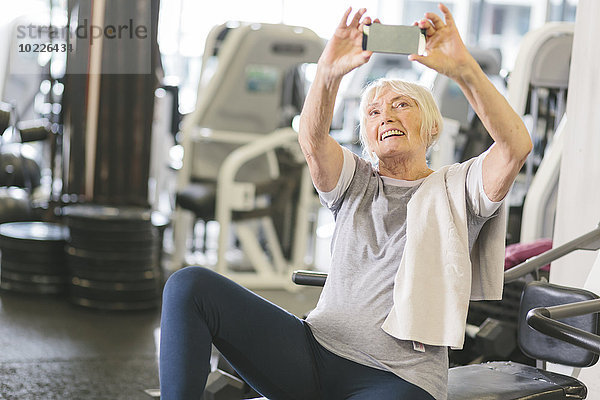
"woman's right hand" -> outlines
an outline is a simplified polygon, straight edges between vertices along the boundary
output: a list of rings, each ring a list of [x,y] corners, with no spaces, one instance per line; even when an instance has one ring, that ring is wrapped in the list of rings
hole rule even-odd
[[[318,62],[319,69],[330,79],[340,79],[346,74],[352,70],[366,63],[370,58],[373,52],[362,50],[363,31],[363,27],[372,23],[370,16],[361,21],[366,9],[362,8],[357,11],[352,18],[349,24],[347,22],[349,16],[353,8],[349,8],[344,14],[333,36],[327,44]]]

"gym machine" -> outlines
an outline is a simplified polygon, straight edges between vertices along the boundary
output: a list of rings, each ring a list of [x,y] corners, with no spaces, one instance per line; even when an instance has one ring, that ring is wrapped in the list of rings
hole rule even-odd
[[[174,217],[174,251],[170,270],[184,266],[191,232],[197,221],[217,221],[219,226],[217,253],[214,270],[249,288],[290,288],[289,274],[295,266],[304,265],[309,231],[309,212],[316,199],[305,163],[297,142],[297,132],[291,127],[293,117],[300,113],[304,97],[304,79],[298,65],[316,62],[323,48],[323,42],[315,33],[305,28],[277,24],[229,23],[214,27],[207,38],[195,110],[184,118],[182,132],[184,153],[183,166],[178,172],[176,202]],[[245,270],[227,260],[233,235],[239,243],[243,254],[250,263],[250,270]]]
[[[507,233],[508,243],[529,242],[537,239],[551,237],[554,227],[559,171],[564,138],[562,132],[566,125],[566,103],[574,28],[574,23],[554,22],[526,34],[521,44],[514,68],[509,77],[507,99],[516,112],[523,117],[531,136],[534,147],[526,162],[524,170],[517,178],[508,196],[509,216]]]
[[[480,327],[468,326],[466,335],[479,338],[481,349],[501,356],[508,355],[504,346],[519,346],[526,355],[538,361],[538,367],[511,361],[495,361],[449,368],[448,400],[468,400],[585,399],[587,394],[586,386],[577,379],[545,370],[545,362],[578,367],[588,367],[597,363],[600,353],[600,299],[598,295],[586,290],[555,285],[542,281],[524,282],[526,276],[550,262],[575,250],[600,250],[600,224],[597,228],[561,246],[534,257],[504,272],[507,283],[520,281],[523,290],[520,296],[517,329],[512,338],[504,332],[508,329],[502,322],[489,317]],[[209,376],[202,400],[238,400],[258,397],[222,356],[216,352],[216,368]],[[327,278],[327,273],[299,270],[293,273],[292,280],[299,285],[323,287]]]
[[[517,344],[525,354],[533,359],[576,367],[589,367],[597,363],[600,353],[600,299],[598,295],[587,290],[570,288],[539,281],[533,281],[525,285],[520,300],[517,336]],[[577,379],[531,366],[509,361],[496,361],[487,363],[453,367],[449,371],[449,400],[514,399],[584,399],[588,393],[585,385]],[[505,272],[505,283],[515,282],[555,260],[575,250],[585,250],[596,251],[600,249],[600,226],[558,247],[531,258]],[[292,278],[295,283],[303,285],[324,286],[328,274],[306,271],[295,271]],[[478,328],[472,327],[488,339],[495,339],[502,336],[503,325],[490,320]],[[495,345],[489,342],[488,348]]]

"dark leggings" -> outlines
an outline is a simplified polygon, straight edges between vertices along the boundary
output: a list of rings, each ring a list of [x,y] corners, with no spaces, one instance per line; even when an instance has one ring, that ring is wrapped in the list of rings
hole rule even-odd
[[[164,289],[161,326],[160,367],[161,400],[183,399],[188,400],[200,398],[210,371],[211,344],[214,344],[240,375],[258,392],[272,400],[295,399],[307,400],[368,399],[433,399],[427,392],[389,372],[365,366],[335,355],[324,348],[316,341],[306,323],[302,320],[217,273],[198,267],[187,267],[171,275]]]

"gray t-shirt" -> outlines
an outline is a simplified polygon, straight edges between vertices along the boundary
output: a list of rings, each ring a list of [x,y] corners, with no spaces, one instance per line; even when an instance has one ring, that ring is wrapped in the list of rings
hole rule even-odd
[[[329,208],[334,215],[336,223],[331,245],[331,268],[317,306],[309,315],[306,320],[318,342],[334,354],[367,366],[391,372],[429,392],[435,399],[447,399],[448,348],[444,346],[423,345],[409,341],[396,339],[380,328],[392,307],[394,280],[406,244],[406,215],[408,202],[423,180],[405,181],[380,176],[371,164],[344,149],[344,166],[336,188],[329,193],[320,192],[321,202]],[[471,249],[486,219],[492,217],[502,202],[491,202],[483,191],[481,167],[485,152],[470,167],[466,184],[469,245]]]

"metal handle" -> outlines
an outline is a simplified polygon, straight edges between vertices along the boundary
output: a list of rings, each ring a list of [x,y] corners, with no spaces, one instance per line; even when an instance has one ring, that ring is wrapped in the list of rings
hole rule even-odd
[[[520,264],[504,272],[504,281],[509,282],[513,281],[526,275],[575,250],[590,250],[594,251],[600,249],[600,223],[595,229],[560,246],[533,257]],[[327,274],[310,271],[296,271],[293,279],[295,283],[303,285],[320,286],[324,285]],[[296,275],[298,280],[296,282]]]
[[[575,250],[596,250],[600,249],[600,223],[595,229],[558,247],[545,252],[537,256],[535,256],[516,266],[508,270],[504,274],[504,278],[505,282],[510,282],[528,274],[561,257]]]
[[[535,308],[529,311],[526,318],[529,325],[534,329],[549,336],[559,339],[600,355],[600,336],[571,326],[556,320],[560,318],[565,318],[600,312],[600,299],[595,299],[574,303],[548,307],[541,307]]]
[[[294,271],[292,278],[293,282],[299,285],[314,286],[324,286],[326,279],[328,274],[319,272],[302,270],[297,270],[299,271]]]

